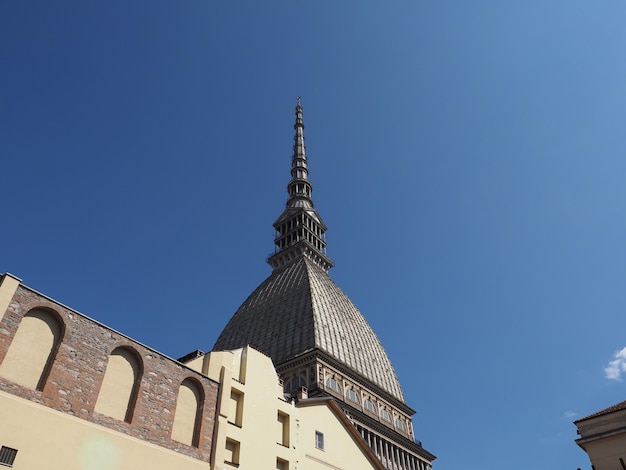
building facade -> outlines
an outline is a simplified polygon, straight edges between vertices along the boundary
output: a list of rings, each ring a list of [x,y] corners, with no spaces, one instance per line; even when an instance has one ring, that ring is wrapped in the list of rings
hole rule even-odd
[[[328,398],[309,398],[304,388],[293,397],[285,396],[282,384],[270,358],[250,346],[238,350],[193,354],[185,360],[187,365],[220,382],[221,388],[215,436],[216,442],[215,469],[226,470],[236,468],[257,469],[325,469],[330,468],[383,470],[381,464],[334,401]]]
[[[291,171],[286,208],[274,223],[275,233],[275,252],[267,259],[273,270],[270,276],[247,298],[228,323],[213,347],[213,351],[232,350],[250,345],[270,356],[283,381],[285,394],[293,395],[304,385],[310,397],[332,397],[385,468],[397,470],[428,470],[435,457],[415,439],[411,418],[415,411],[407,405],[396,373],[381,343],[364,317],[343,291],[333,282],[328,273],[334,262],[326,254],[325,225],[312,200],[312,186],[308,177],[308,163],[305,149],[303,111],[299,99],[296,107],[295,130]]]
[[[577,427],[579,436],[576,443],[588,454],[593,470],[626,470],[626,400],[574,422]]]
[[[0,464],[18,469],[79,470],[105,470],[138,468],[199,470],[209,468],[214,447],[213,438],[219,387],[218,382],[123,335],[25,286],[15,276],[4,274],[0,287]]]

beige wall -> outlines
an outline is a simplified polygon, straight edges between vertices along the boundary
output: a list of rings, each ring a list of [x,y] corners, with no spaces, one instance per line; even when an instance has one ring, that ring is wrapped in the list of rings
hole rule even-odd
[[[207,470],[210,465],[178,453],[105,428],[0,391],[0,444],[18,450],[13,468],[17,470],[129,470],[133,469],[168,470]]]
[[[355,438],[348,431],[345,425],[327,404],[321,403],[316,405],[298,408],[299,423],[298,438],[298,459],[305,469],[325,469],[332,468],[349,470],[375,468],[357,443]],[[321,432],[324,437],[324,449],[316,449],[315,444],[315,431]]]
[[[279,385],[277,376],[270,359],[250,347],[230,352],[212,352],[200,360],[187,364],[191,367],[203,367],[205,372],[209,377],[222,383],[218,405],[219,410],[214,457],[214,466],[216,470],[237,468],[224,462],[230,460],[233,453],[240,469],[275,469],[277,458],[293,462],[295,455],[293,450],[279,444],[280,438],[278,434],[278,410],[290,417],[295,407],[282,399],[282,389]],[[237,453],[231,450],[238,444]]]
[[[215,470],[229,470],[236,467],[224,461],[236,460],[241,470],[276,469],[278,458],[289,466],[283,468],[304,470],[311,469],[363,470],[377,467],[369,460],[365,444],[357,440],[351,432],[350,424],[343,420],[339,408],[333,408],[328,400],[311,399],[305,407],[306,399],[297,404],[284,400],[282,387],[270,358],[250,347],[226,352],[213,352],[202,358],[196,359],[185,365],[203,371],[211,378],[221,382],[214,465]],[[323,432],[325,441],[325,450],[315,449],[315,431]]]
[[[603,439],[588,443],[584,447],[589,456],[590,460],[597,470],[624,470],[619,458],[622,458],[626,465],[626,432],[619,435],[607,437]]]

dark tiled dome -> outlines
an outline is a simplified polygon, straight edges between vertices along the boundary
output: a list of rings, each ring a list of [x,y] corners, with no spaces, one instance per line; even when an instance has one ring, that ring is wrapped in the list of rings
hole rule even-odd
[[[269,355],[277,365],[315,348],[320,349],[380,387],[394,397],[404,402],[403,394],[395,371],[381,343],[363,316],[347,296],[332,280],[325,269],[307,257],[303,256],[275,271],[250,295],[233,316],[214,345],[213,350],[226,350],[240,348],[250,344]]]

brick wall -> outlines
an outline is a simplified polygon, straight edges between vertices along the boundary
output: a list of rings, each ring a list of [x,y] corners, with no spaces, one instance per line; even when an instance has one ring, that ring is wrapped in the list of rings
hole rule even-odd
[[[20,284],[0,324],[0,364],[4,359],[23,316],[33,309],[44,309],[56,312],[64,325],[64,333],[44,386],[41,391],[29,389],[0,377],[0,390],[169,449],[206,462],[210,461],[213,431],[216,415],[218,383],[153,350],[148,348],[117,332],[59,304]],[[94,411],[98,393],[103,380],[109,355],[115,349],[121,346],[134,350],[143,362],[143,371],[131,423],[119,421]],[[193,378],[201,385],[204,398],[198,443],[198,447],[189,446],[170,439],[179,387],[185,378]]]

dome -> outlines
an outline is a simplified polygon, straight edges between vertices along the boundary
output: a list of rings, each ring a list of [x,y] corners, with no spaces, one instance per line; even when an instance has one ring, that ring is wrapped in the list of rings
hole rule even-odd
[[[392,396],[404,402],[403,394],[395,371],[380,341],[364,317],[348,297],[332,280],[325,269],[305,256],[301,256],[272,273],[241,305],[222,332],[212,350],[228,350],[240,348],[249,344],[270,356],[277,366],[303,353],[317,348],[380,387]]]

